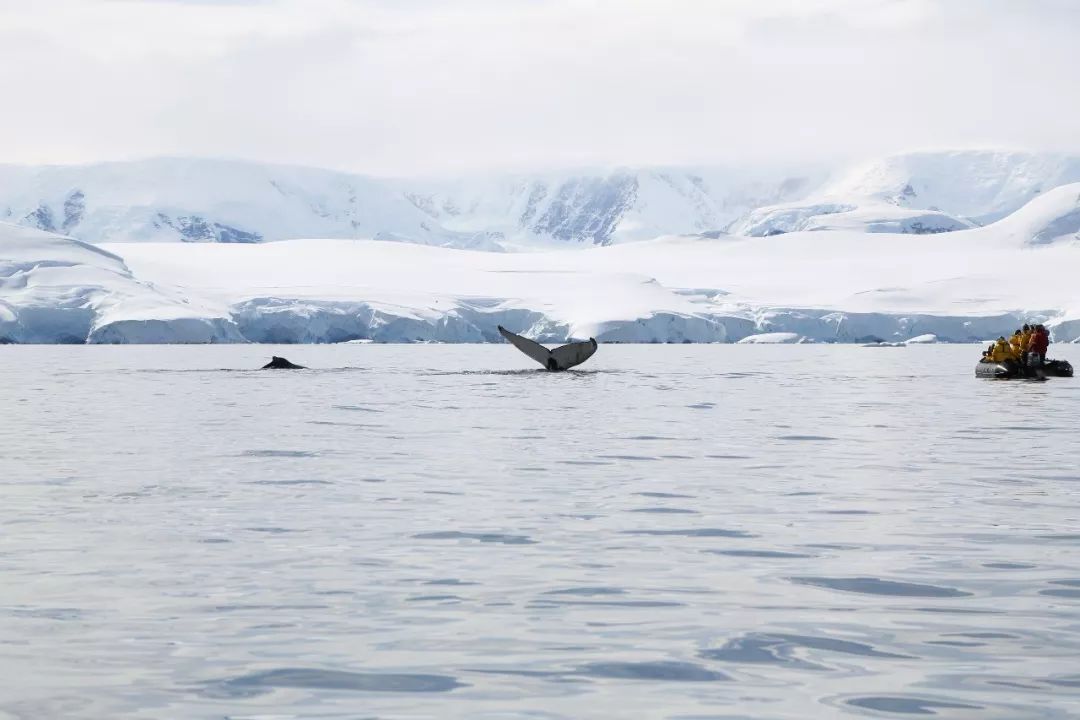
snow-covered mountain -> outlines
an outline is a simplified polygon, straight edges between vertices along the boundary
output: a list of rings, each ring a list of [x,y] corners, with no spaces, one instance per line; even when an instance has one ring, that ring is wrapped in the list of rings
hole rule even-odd
[[[707,234],[670,236],[603,247],[523,253],[494,253],[369,240],[311,239],[252,244],[118,243],[95,246],[49,233],[0,223],[0,342],[336,342],[348,340],[473,342],[498,340],[497,324],[549,341],[592,336],[604,342],[734,342],[757,335],[837,342],[894,341],[931,334],[942,340],[965,341],[995,337],[1029,320],[1049,323],[1058,342],[1080,339],[1080,182],[1048,191],[1016,212],[990,225],[952,232],[947,243],[940,236],[831,230],[752,237]]]
[[[499,249],[487,232],[457,233],[442,228],[406,198],[404,193],[389,181],[322,170],[234,161],[169,158],[77,166],[0,166],[0,220],[69,235],[91,243],[110,242],[164,241],[248,243],[303,237],[372,238],[481,249]]]
[[[921,152],[888,157],[839,171],[813,192],[795,202],[759,207],[729,229],[741,235],[762,236],[806,230],[861,229],[867,232],[893,232],[924,234],[947,232],[983,225],[1007,216],[1041,194],[1063,185],[1080,181],[1080,156],[1059,154],[985,150],[965,151]]]
[[[950,232],[981,225],[1009,214],[1039,194],[1080,179],[1080,156],[1018,152],[956,151],[898,155],[859,166],[834,169],[807,167],[776,170],[729,168],[620,169],[458,179],[453,181],[389,180],[323,170],[223,160],[165,159],[77,166],[0,166],[0,220],[71,236],[87,242],[199,242],[248,243],[308,237],[393,240],[448,247],[487,250],[604,246],[672,234],[729,233],[754,236],[827,229],[916,234]]]
[[[962,151],[919,152],[893,156],[855,167],[843,173],[821,190],[821,194],[838,197],[873,198],[900,207],[922,210],[943,211],[984,226],[1016,211],[1039,195],[1065,184],[1080,182],[1080,156],[1055,153],[1036,153],[1015,151],[969,150]]]
[[[408,192],[409,199],[443,227],[461,232],[474,232],[481,227],[499,233],[508,247],[529,248],[554,244],[586,246],[645,240],[665,234],[720,232],[747,213],[759,206],[802,198],[820,184],[828,174],[817,168],[795,168],[788,172],[725,168],[671,168],[667,169],[635,169],[464,180],[420,186]]]
[[[452,247],[488,250],[556,245],[605,245],[622,241],[648,239],[661,234],[719,230],[757,206],[800,198],[823,180],[825,172],[794,174],[711,169],[637,169],[469,179],[442,182],[389,180],[322,170],[235,161],[169,158],[77,166],[0,166],[0,219],[93,242],[167,241],[245,243],[308,237],[385,239]]]

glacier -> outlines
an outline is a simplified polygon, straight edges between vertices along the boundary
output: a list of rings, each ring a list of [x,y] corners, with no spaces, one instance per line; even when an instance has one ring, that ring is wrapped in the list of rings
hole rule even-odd
[[[498,324],[548,343],[593,337],[602,342],[901,342],[932,335],[941,342],[982,341],[1033,320],[1050,324],[1057,342],[1080,339],[1080,182],[1046,191],[1017,211],[987,225],[940,234],[869,233],[850,229],[805,230],[759,237],[710,233],[667,235],[645,241],[587,248],[498,253],[377,240],[303,239],[256,243],[109,243],[98,245],[12,224],[0,224],[0,342],[177,343],[235,342],[314,343],[365,340],[380,342],[495,342]]]

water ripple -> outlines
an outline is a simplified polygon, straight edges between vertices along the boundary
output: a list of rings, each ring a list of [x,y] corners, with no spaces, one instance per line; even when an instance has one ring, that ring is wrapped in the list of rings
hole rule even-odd
[[[360,692],[425,693],[438,693],[451,691],[466,686],[451,676],[423,674],[364,673],[304,668],[280,668],[227,679],[211,685],[207,694],[217,697],[253,697],[277,688],[292,688]]]
[[[871,658],[896,659],[911,659],[911,656],[879,650],[871,645],[854,641],[826,637],[775,633],[751,633],[729,641],[719,648],[704,651],[700,654],[707,659],[742,664],[778,664],[806,670],[823,670],[825,666],[794,656],[795,651],[800,648]]]
[[[709,670],[693,663],[666,661],[656,662],[613,662],[593,663],[579,667],[572,673],[597,678],[660,681],[691,682],[705,682],[728,681],[730,677],[721,672]]]
[[[657,536],[705,537],[746,538],[757,537],[749,532],[716,528],[688,528],[665,530],[658,529],[624,530],[622,534]]]
[[[853,577],[841,578],[819,577],[790,577],[790,581],[797,584],[812,586],[853,593],[907,597],[933,597],[942,598],[969,597],[973,594],[950,587],[894,581],[871,577]]]
[[[984,706],[948,701],[927,699],[908,696],[867,696],[848,698],[846,704],[856,707],[883,712],[911,715],[939,715],[942,710],[984,710]]]
[[[537,544],[535,541],[526,536],[500,533],[484,533],[453,531],[441,531],[418,534],[411,536],[416,539],[435,540],[473,540],[483,543],[490,543],[510,545],[520,545]]]

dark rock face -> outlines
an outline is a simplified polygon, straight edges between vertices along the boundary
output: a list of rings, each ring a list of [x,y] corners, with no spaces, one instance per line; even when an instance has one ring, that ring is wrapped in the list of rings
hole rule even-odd
[[[964,229],[964,227],[959,225],[939,226],[927,225],[917,221],[910,224],[910,226],[904,230],[905,233],[912,234],[936,234],[954,231]]]
[[[179,231],[184,241],[191,241],[195,242],[202,241],[212,242],[216,239],[216,235],[213,231],[212,225],[203,218],[199,216],[177,217],[175,226]]]
[[[65,233],[68,233],[83,220],[85,212],[85,194],[80,190],[74,190],[65,201],[64,208],[64,217],[62,228]]]
[[[32,226],[44,231],[53,232],[57,230],[52,210],[42,202],[38,208],[26,216],[25,221]]]
[[[524,210],[520,219],[520,225],[525,228],[532,222],[536,215],[538,207],[546,197],[548,191],[546,185],[542,183],[536,183],[531,189],[528,197],[526,209]]]
[[[270,362],[262,367],[261,369],[307,369],[303,366],[297,365],[289,361],[285,358],[277,356],[273,356]]]
[[[199,215],[171,217],[160,212],[154,222],[156,227],[166,226],[177,230],[184,242],[259,243],[263,238],[262,234],[243,230],[227,225],[211,221]]]
[[[436,219],[439,217],[439,211],[434,196],[407,192],[403,195],[409,202],[429,216]]]
[[[258,233],[241,230],[233,227],[217,223],[213,223],[217,233],[218,242],[227,243],[257,243],[262,241],[262,235]]]
[[[578,178],[562,184],[548,207],[532,227],[533,232],[566,241],[589,242],[598,245],[610,244],[612,235],[622,217],[633,205],[636,200],[639,187],[637,177],[626,174],[617,174],[606,178]],[[534,189],[529,201],[529,208],[522,218],[523,222],[530,218],[532,209],[546,195],[546,189],[540,186]]]

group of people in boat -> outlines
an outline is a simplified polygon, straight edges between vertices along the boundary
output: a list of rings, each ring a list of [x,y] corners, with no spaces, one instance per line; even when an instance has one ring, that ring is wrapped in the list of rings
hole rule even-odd
[[[1043,365],[1050,342],[1049,332],[1043,324],[1031,325],[1025,324],[1022,329],[1018,329],[1010,338],[1000,337],[983,352],[983,361],[1003,364],[1010,367],[1027,368],[1037,368]]]

